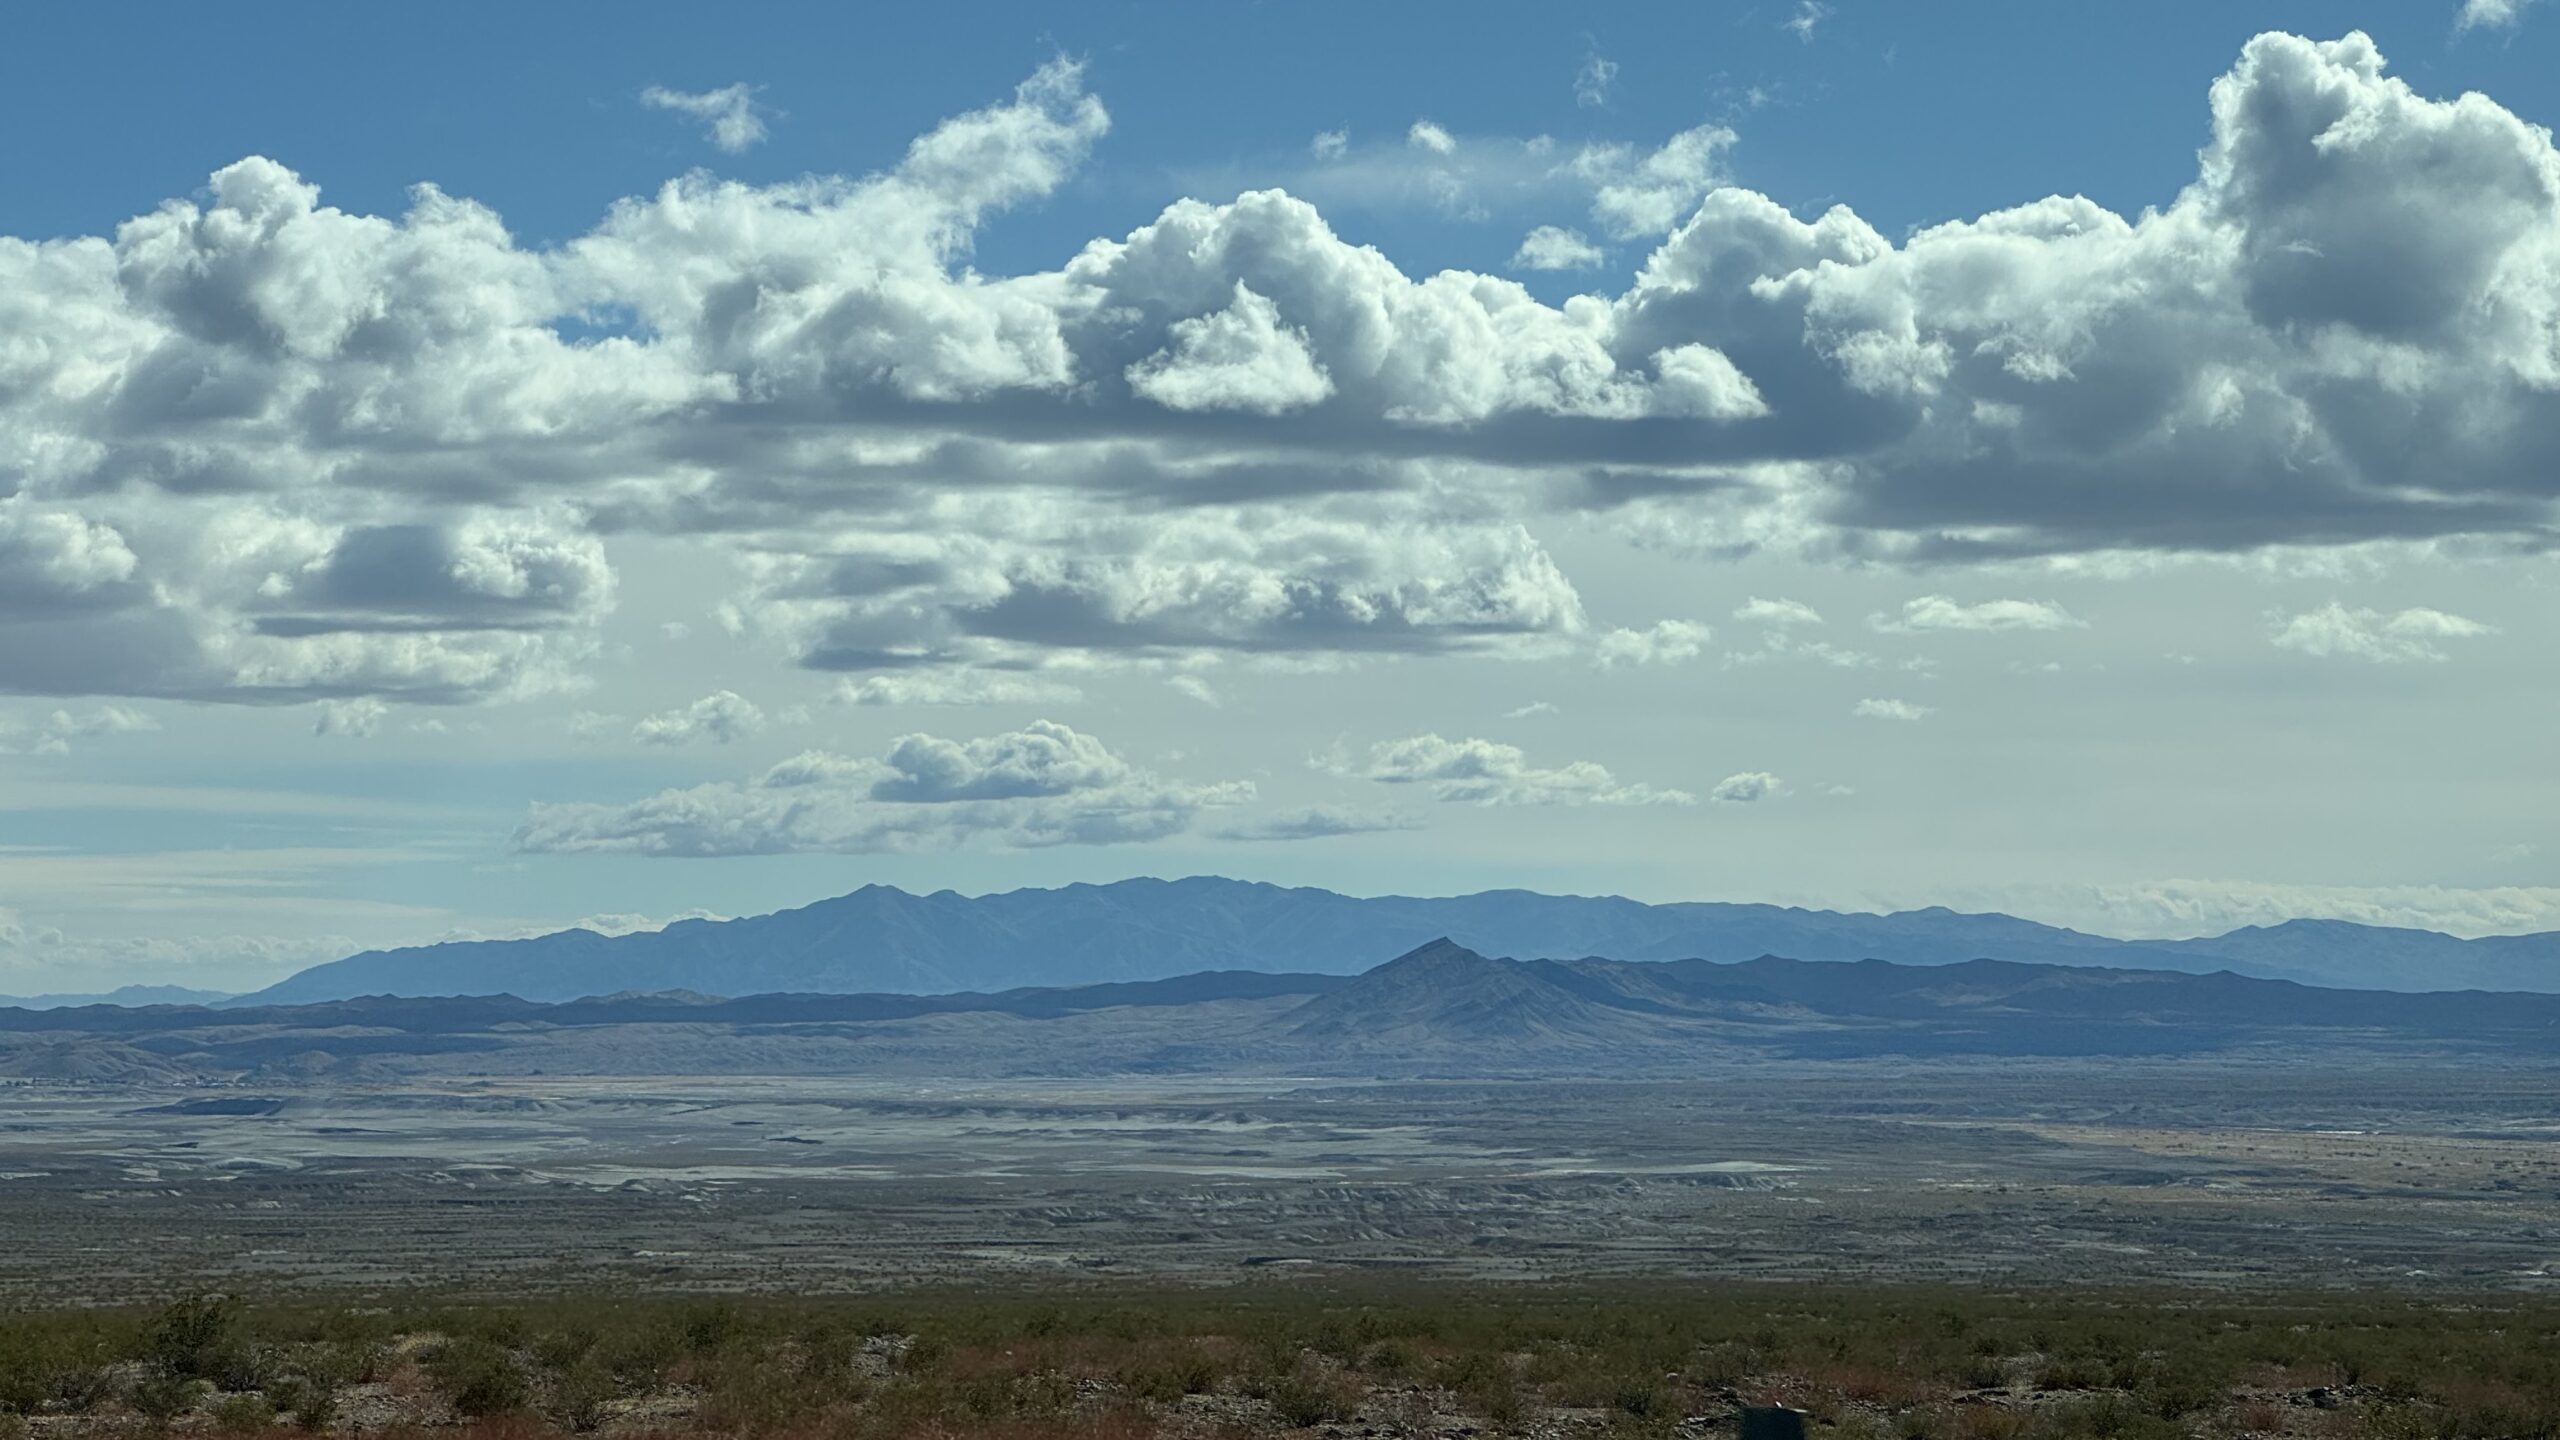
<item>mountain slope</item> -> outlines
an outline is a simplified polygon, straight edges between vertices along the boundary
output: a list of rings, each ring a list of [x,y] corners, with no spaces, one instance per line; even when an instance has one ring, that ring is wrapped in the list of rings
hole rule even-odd
[[[2547,1053],[2560,1045],[2560,996],[2460,992],[2417,994],[2327,989],[2247,976],[1973,961],[1934,967],[1762,957],[1744,962],[1491,959],[1443,939],[1300,1005],[1280,1020],[1282,1034],[1335,1051],[1502,1068],[1606,1055],[1624,1068],[1750,1052],[1838,1059],[1883,1054],[2174,1055],[2283,1044],[2429,1044],[2448,1051]]]
[[[1881,959],[1928,966],[1977,959],[2205,972],[2229,968],[2308,982],[2370,988],[2560,990],[2560,936],[2475,940],[2318,921],[2319,928],[2237,932],[2214,941],[2125,942],[2000,915],[1968,915],[1936,907],[1881,916],[1720,902],[1650,905],[1617,897],[1548,896],[1513,890],[1446,898],[1360,897],[1208,877],[1171,881],[1147,879],[967,897],[948,890],[920,896],[877,884],[799,909],[729,921],[682,921],[663,930],[609,938],[588,932],[373,952],[315,967],[232,1004],[300,1003],[382,993],[416,995],[511,993],[546,1002],[622,991],[932,993],[1159,979],[1211,969],[1350,974],[1440,937],[1493,954],[1739,961],[1770,953],[1811,960]]]
[[[1940,967],[1759,958],[1741,962],[1495,959],[1440,939],[1355,977],[1224,972],[1097,986],[946,995],[615,995],[549,1005],[507,996],[355,999],[300,1006],[0,1009],[0,1076],[73,1083],[384,1084],[426,1076],[759,1074],[954,1076],[1245,1075],[1608,1077],[1715,1074],[1769,1060],[1959,1057],[2229,1057],[2270,1064],[2537,1064],[2560,1052],[2560,996],[2456,992],[2419,995],[2327,989],[2243,976],[1975,960]]]

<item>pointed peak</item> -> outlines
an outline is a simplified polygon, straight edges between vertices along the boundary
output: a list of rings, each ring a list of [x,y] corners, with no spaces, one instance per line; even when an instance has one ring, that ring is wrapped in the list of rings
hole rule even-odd
[[[1460,964],[1479,965],[1488,963],[1487,957],[1460,944],[1445,935],[1414,948],[1378,967],[1382,970],[1394,967],[1417,967]]]

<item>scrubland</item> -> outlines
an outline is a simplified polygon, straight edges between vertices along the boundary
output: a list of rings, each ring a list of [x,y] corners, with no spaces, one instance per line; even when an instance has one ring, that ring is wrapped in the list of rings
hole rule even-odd
[[[525,1440],[547,1434],[1075,1440],[1312,1435],[1330,1437],[1667,1437],[1731,1431],[1742,1404],[1785,1403],[1807,1411],[1815,1437],[2012,1440],[2089,1436],[2540,1437],[2560,1434],[2560,1302],[2512,1297],[2198,1297],[2173,1293],[1776,1286],[1492,1287],[1274,1281],[1237,1287],[1047,1293],[925,1292],[819,1300],[559,1295],[509,1305],[450,1298],[291,1300],[198,1295],[158,1308],[21,1312],[0,1323],[0,1433],[19,1436],[426,1434]]]

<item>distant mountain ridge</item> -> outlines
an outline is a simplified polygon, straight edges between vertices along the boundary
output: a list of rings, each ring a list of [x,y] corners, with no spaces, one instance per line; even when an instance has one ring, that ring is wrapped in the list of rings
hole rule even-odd
[[[1439,938],[1357,976],[1212,972],[1151,981],[954,995],[619,994],[548,1004],[511,996],[373,997],[299,1005],[99,1007],[0,1011],[0,1077],[70,1084],[394,1084],[430,1076],[809,1074],[1015,1076],[1189,1074],[1543,1078],[1722,1074],[1763,1062],[1957,1058],[2222,1057],[2256,1063],[2545,1063],[2560,1046],[2560,995],[2350,991],[2237,975],[1975,960],[1934,966],[1760,958],[1738,962],[1498,959]],[[287,1102],[231,1093],[178,1101],[186,1113],[267,1113]]]
[[[102,1005],[131,1006],[172,1005],[212,1005],[231,998],[232,992],[200,989],[171,985],[134,984],[99,993],[49,993],[24,996],[0,995],[0,1008],[17,1008],[34,1010]]]
[[[421,996],[507,993],[546,1002],[625,992],[930,994],[1152,980],[1218,970],[1351,975],[1441,936],[1475,951],[1516,956],[1735,961],[1765,956],[1943,965],[1979,959],[2204,973],[2223,970],[2353,989],[2560,991],[2560,933],[2469,940],[2428,932],[2309,920],[2172,943],[2116,940],[1998,914],[1964,914],[1940,907],[1878,915],[1708,901],[1652,905],[1617,897],[1551,896],[1509,889],[1455,897],[1365,897],[1211,877],[1027,889],[970,898],[948,890],[922,896],[879,884],[793,910],[727,921],[690,920],[615,938],[577,929],[523,940],[461,942],[361,954],[311,968],[228,1005],[295,1004],[377,994]]]

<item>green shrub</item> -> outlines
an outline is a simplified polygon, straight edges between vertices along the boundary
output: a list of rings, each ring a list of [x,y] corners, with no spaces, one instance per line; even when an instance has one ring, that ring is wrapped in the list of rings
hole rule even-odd
[[[528,1400],[529,1386],[510,1352],[491,1341],[475,1337],[448,1341],[427,1359],[425,1368],[456,1412],[467,1417],[479,1418],[521,1410]]]
[[[171,1377],[214,1381],[239,1364],[241,1303],[234,1297],[223,1295],[197,1295],[175,1302],[164,1310],[147,1337],[144,1358]]]
[[[277,1412],[304,1429],[325,1429],[335,1421],[337,1410],[337,1388],[323,1379],[309,1374],[289,1374],[279,1378],[269,1389],[268,1396]]]
[[[125,1391],[125,1403],[157,1430],[165,1430],[173,1420],[193,1409],[206,1384],[203,1380],[154,1367],[136,1379]]]
[[[1302,1428],[1351,1419],[1357,1409],[1357,1396],[1342,1382],[1298,1370],[1261,1380],[1255,1387],[1281,1420],[1292,1427]]]
[[[563,1429],[579,1433],[590,1432],[600,1427],[606,1416],[607,1407],[618,1393],[613,1374],[591,1357],[577,1361],[561,1372],[553,1383],[546,1411],[550,1418]]]
[[[264,1393],[249,1392],[224,1395],[215,1401],[209,1413],[214,1430],[226,1435],[239,1436],[260,1434],[272,1428],[276,1419],[275,1407]]]

